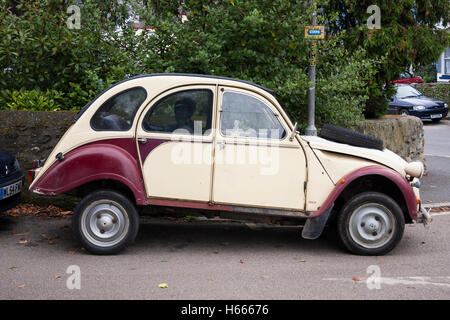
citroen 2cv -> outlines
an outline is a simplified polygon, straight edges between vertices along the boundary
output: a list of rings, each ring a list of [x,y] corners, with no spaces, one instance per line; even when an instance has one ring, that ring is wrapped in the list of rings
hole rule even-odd
[[[79,112],[75,121],[65,133],[47,158],[29,172],[31,182],[30,191],[44,195],[74,193],[82,197],[73,214],[73,231],[80,242],[91,254],[117,254],[135,240],[139,226],[139,210],[142,206],[191,208],[211,212],[246,213],[256,217],[277,216],[303,221],[302,237],[312,239],[319,237],[328,221],[335,220],[340,239],[350,252],[363,255],[382,255],[392,250],[402,237],[406,223],[430,222],[430,215],[422,207],[418,190],[424,168],[421,162],[408,163],[371,137],[333,126],[324,127],[321,136],[301,136],[270,90],[249,82],[224,77],[188,74],[151,74],[131,78],[117,83],[99,95]]]

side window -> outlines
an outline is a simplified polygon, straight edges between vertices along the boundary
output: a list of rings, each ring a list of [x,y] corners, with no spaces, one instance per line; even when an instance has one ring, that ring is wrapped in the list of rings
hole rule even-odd
[[[153,132],[172,133],[177,129],[177,133],[192,134],[197,134],[201,135],[211,128],[213,104],[213,91],[206,89],[196,89],[192,90],[185,90],[168,95],[157,102],[152,106],[145,116],[142,125],[143,129],[148,132]]]
[[[147,97],[147,94],[145,89],[141,87],[135,87],[121,92],[110,98],[100,106],[100,107],[93,116],[90,121],[91,127],[95,130],[101,131],[105,130],[110,131],[126,131],[131,129],[134,118],[138,109]]]
[[[221,111],[221,133],[226,136],[281,139],[285,137],[286,132],[277,117],[269,107],[262,101],[249,95],[233,92],[225,92],[223,95]]]

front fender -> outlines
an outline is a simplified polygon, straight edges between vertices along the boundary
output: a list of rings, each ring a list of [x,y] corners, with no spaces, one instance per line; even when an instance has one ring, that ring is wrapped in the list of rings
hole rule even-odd
[[[138,159],[119,146],[99,141],[101,142],[82,146],[71,151],[65,155],[63,160],[57,161],[49,167],[38,180],[31,186],[30,191],[42,194],[54,195],[64,193],[84,184],[92,181],[109,179],[118,181],[124,184],[133,192],[137,204],[145,204],[145,191],[142,180],[142,176]]]
[[[348,174],[340,180],[320,208],[316,211],[311,213],[311,218],[320,216],[328,210],[339,196],[351,182],[361,177],[368,175],[379,175],[388,179],[394,183],[402,193],[407,207],[408,212],[412,220],[417,220],[417,202],[416,197],[412,188],[408,181],[398,173],[388,168],[376,166],[369,166],[367,167],[363,167]]]

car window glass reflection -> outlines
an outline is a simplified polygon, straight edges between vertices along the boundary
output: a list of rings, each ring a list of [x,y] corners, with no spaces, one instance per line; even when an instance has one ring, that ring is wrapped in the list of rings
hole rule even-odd
[[[176,133],[187,134],[204,134],[211,129],[213,102],[213,95],[212,91],[205,89],[187,90],[174,93],[163,98],[150,108],[143,121],[143,129],[148,132]]]
[[[145,89],[138,87],[136,88],[129,89],[118,94],[107,100],[97,111],[91,119],[91,125],[94,130],[125,131],[130,130],[137,111],[146,98],[147,94]]]

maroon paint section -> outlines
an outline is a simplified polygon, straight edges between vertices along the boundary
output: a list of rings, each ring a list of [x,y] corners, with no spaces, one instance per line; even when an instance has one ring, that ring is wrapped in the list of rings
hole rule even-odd
[[[54,195],[63,193],[91,181],[109,179],[118,181],[128,186],[133,193],[137,204],[145,204],[146,196],[136,148],[136,141],[132,138],[116,139],[102,140],[87,144],[77,148],[64,155],[64,159],[53,164],[34,185],[31,191],[38,189],[41,193]]]
[[[144,143],[139,142],[139,149],[142,161],[143,164],[145,161],[145,160],[150,153],[150,152],[163,143],[170,141],[171,140],[163,139],[147,139],[147,141],[148,142]]]
[[[317,217],[324,213],[334,202],[345,188],[354,180],[363,176],[370,175],[379,175],[387,178],[397,185],[397,186],[401,191],[404,197],[408,210],[409,214],[413,220],[417,220],[417,204],[414,192],[407,180],[398,173],[390,169],[374,166],[361,168],[347,175],[343,178],[345,182],[343,183],[338,182],[338,183],[319,210],[315,211],[310,217]]]
[[[147,200],[147,204],[154,205],[162,206],[177,207],[191,208],[207,210],[214,210],[231,211],[231,207],[230,206],[222,205],[217,205],[206,203],[197,202],[189,201],[174,200],[158,199],[153,199],[151,198]]]

